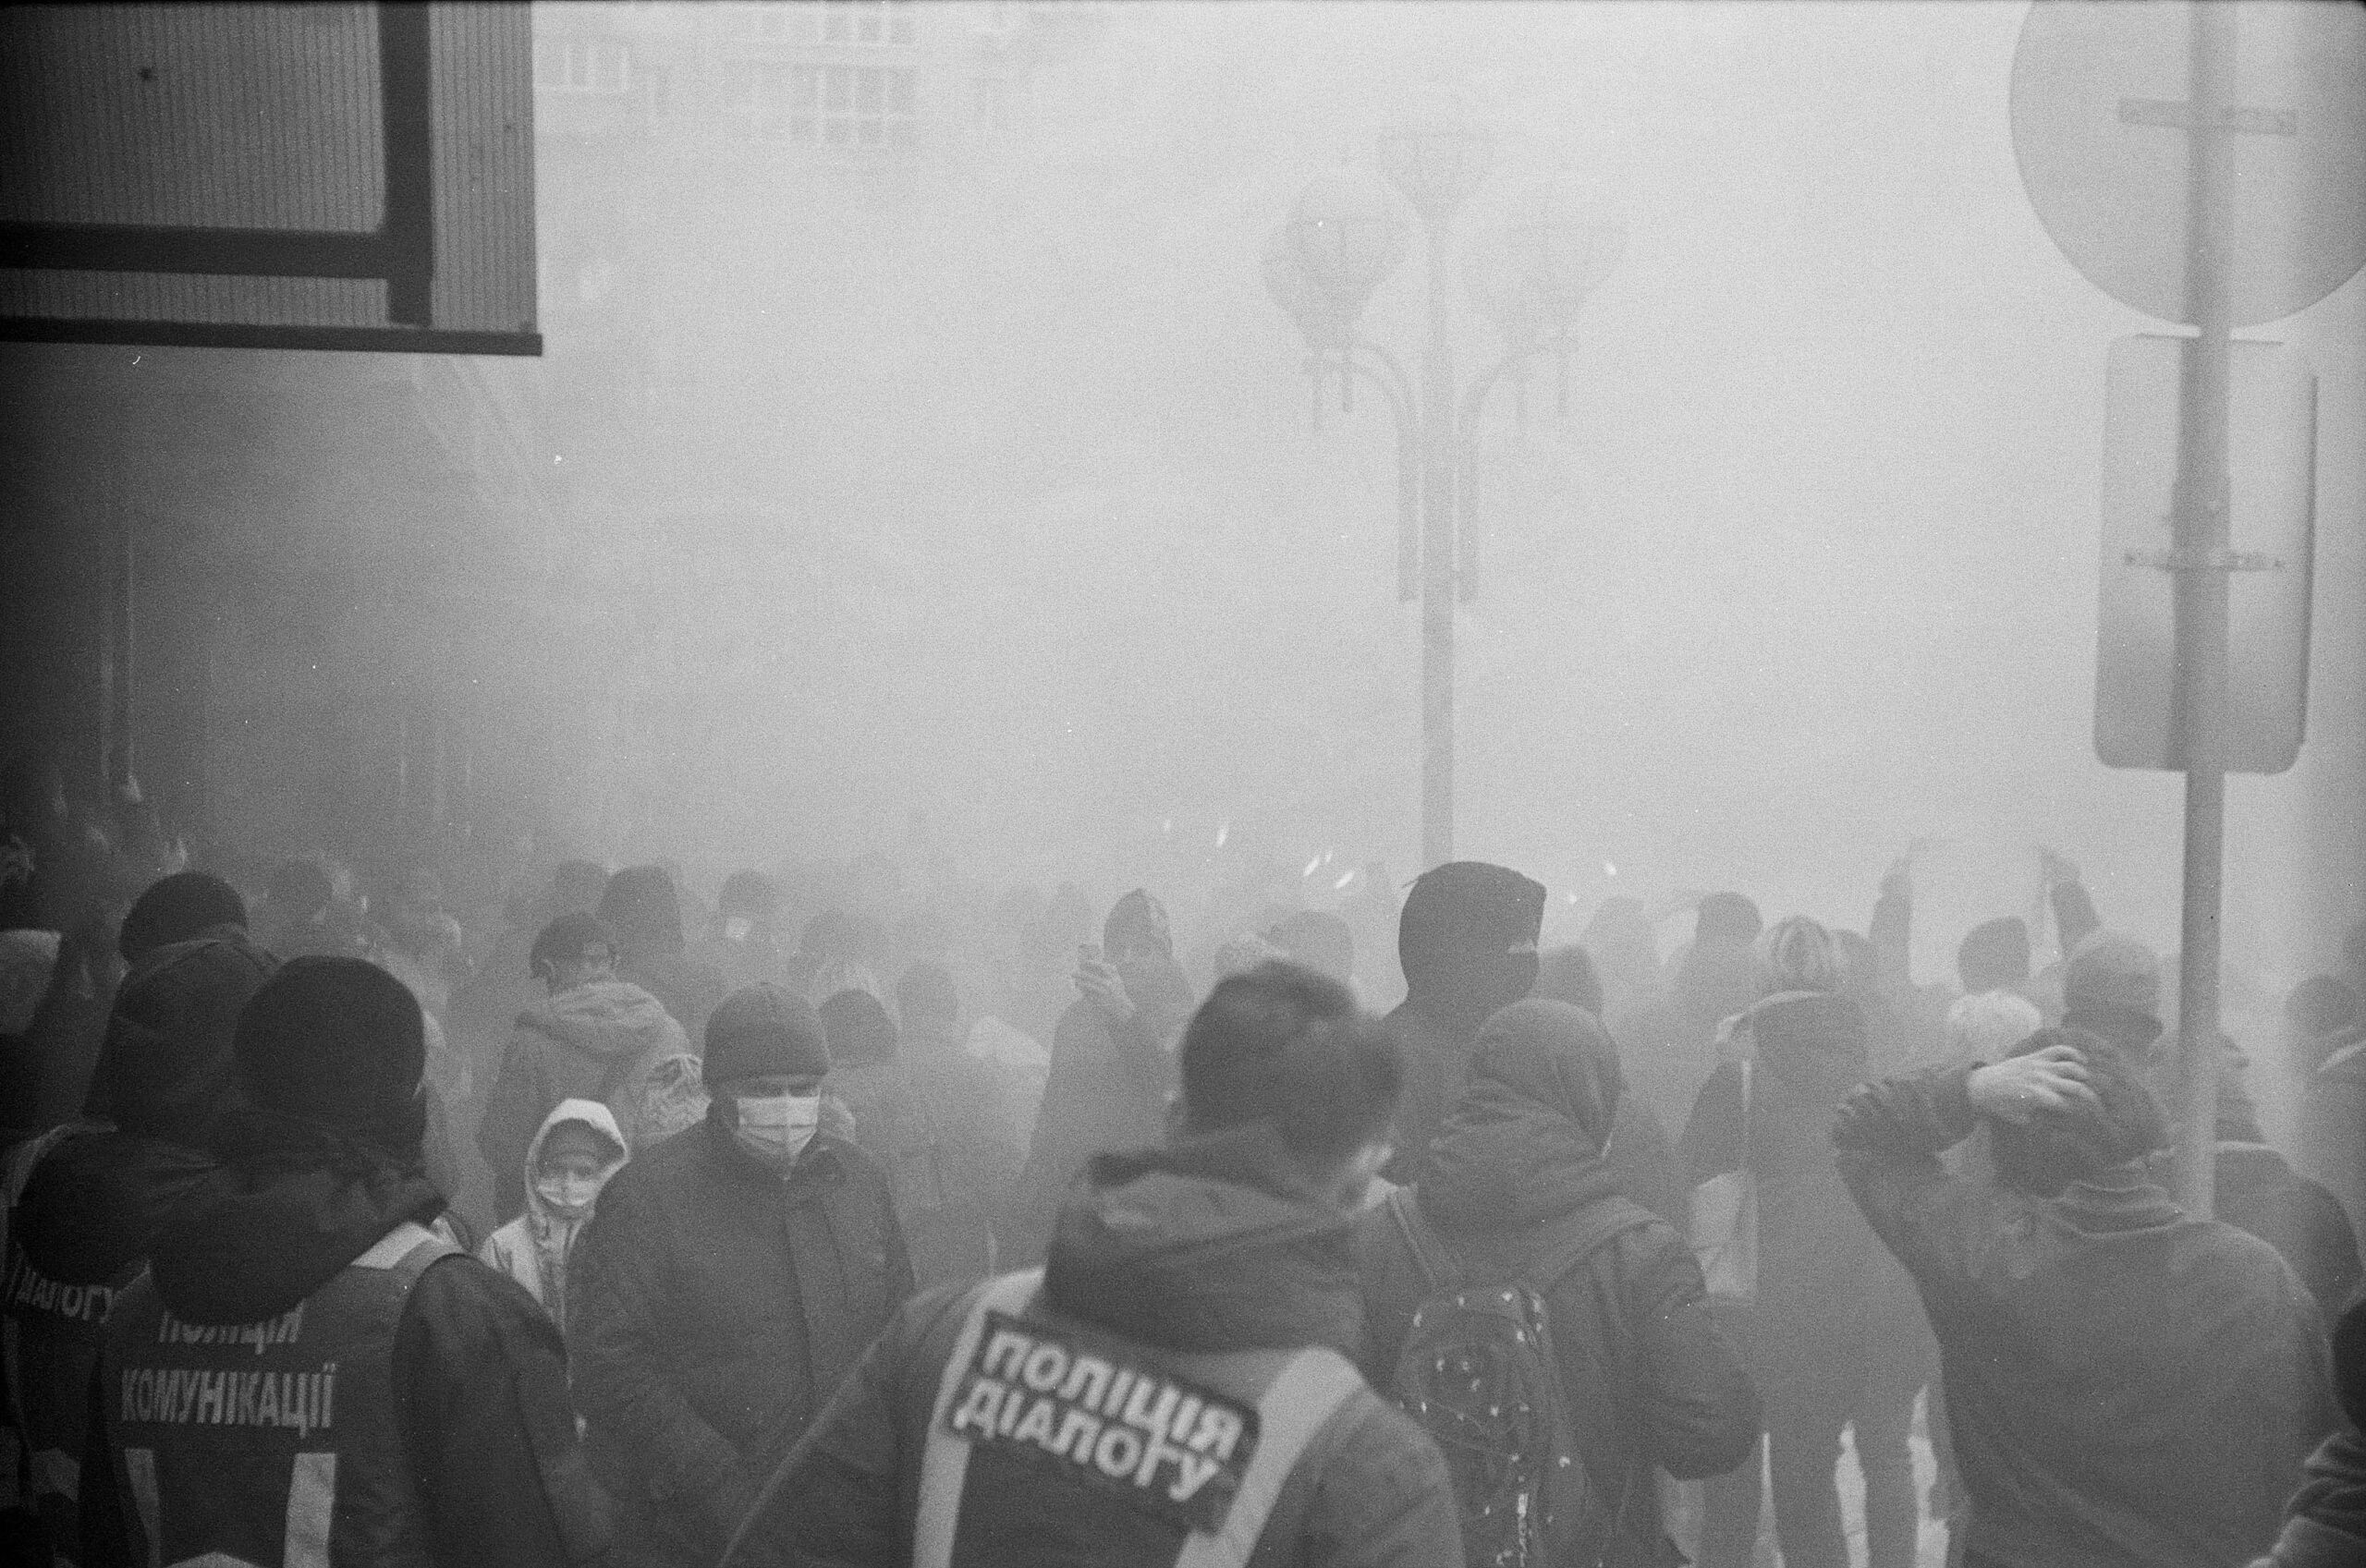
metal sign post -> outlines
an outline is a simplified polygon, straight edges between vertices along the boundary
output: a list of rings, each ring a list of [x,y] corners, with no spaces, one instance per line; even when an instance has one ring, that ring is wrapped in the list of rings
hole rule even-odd
[[[2023,188],[2057,247],[2092,283],[2135,309],[2197,328],[2181,359],[2169,549],[2126,558],[2169,573],[2174,632],[2167,755],[2136,763],[2185,771],[2177,1195],[2189,1210],[2207,1216],[2212,1205],[2219,1056],[2220,909],[2226,772],[2260,763],[2229,752],[2229,574],[2277,565],[2233,551],[2229,435],[2234,328],[2275,320],[2311,305],[2345,284],[2366,260],[2366,96],[2357,90],[2366,61],[2366,14],[2354,6],[2219,4],[2104,6],[2042,0],[2031,7],[2015,56],[2011,122]],[[2142,716],[2098,713],[2099,750],[2109,762]],[[2099,705],[2114,687],[2099,675]]]
[[[2182,1075],[2177,1154],[2178,1197],[2189,1211],[2204,1218],[2212,1213],[2214,1180],[2226,761],[2227,577],[2221,561],[2229,546],[2228,410],[2232,327],[2229,287],[2230,141],[2234,131],[2226,113],[2234,79],[2237,11],[2231,6],[2196,6],[2191,16],[2191,94],[2181,127],[2190,140],[2187,305],[2200,334],[2186,359],[2174,532],[2179,549],[2198,553],[2199,565],[2176,573],[2177,706],[2175,731],[2181,739],[2186,775],[2179,999]]]

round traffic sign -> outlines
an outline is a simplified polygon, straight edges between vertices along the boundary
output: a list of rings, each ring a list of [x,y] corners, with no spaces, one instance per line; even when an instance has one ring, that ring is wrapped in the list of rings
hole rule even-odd
[[[2131,307],[2168,321],[2192,323],[2186,286],[2190,146],[2194,136],[2189,79],[2191,15],[2196,4],[2111,4],[2090,0],[2034,0],[2014,55],[2010,103],[2013,142],[2025,190],[2054,242],[2092,283]],[[2240,0],[2234,92],[2218,131],[2233,144],[2231,296],[2235,326],[2251,326],[2294,313],[2330,295],[2366,263],[2366,7],[2315,0]]]

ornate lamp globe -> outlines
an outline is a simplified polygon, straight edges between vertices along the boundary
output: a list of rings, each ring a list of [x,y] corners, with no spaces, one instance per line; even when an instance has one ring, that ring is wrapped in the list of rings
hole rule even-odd
[[[1473,115],[1460,92],[1434,86],[1426,91],[1413,113],[1382,130],[1377,140],[1377,164],[1433,228],[1446,221],[1484,180],[1494,161],[1496,138],[1494,128]]]
[[[1342,323],[1354,322],[1377,285],[1403,261],[1409,245],[1409,223],[1382,179],[1367,171],[1345,167],[1317,176],[1305,188],[1284,228],[1290,248],[1305,276]]]

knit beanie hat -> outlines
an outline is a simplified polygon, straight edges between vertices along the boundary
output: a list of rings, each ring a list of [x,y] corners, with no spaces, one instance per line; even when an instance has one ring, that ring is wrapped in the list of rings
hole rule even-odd
[[[669,953],[682,952],[684,938],[678,894],[671,878],[661,866],[644,865],[622,869],[611,878],[602,896],[597,912],[624,942]]]
[[[744,987],[726,997],[709,1016],[704,1036],[704,1082],[718,1093],[734,1079],[762,1076],[819,1076],[830,1070],[831,1057],[822,1022],[810,1003],[779,986],[766,980]]]
[[[136,963],[147,953],[170,943],[190,940],[210,930],[222,926],[247,927],[247,911],[242,897],[226,882],[207,873],[191,870],[165,877],[145,889],[126,914],[118,937],[118,949],[126,963]]]
[[[397,1156],[416,1156],[425,1130],[425,1106],[421,1088],[426,1051],[422,1014],[411,992],[384,970],[362,959],[323,955],[289,959],[248,1002],[235,1027],[234,1055],[238,1084],[248,1101],[265,1112],[316,1124]]]
[[[2063,985],[2066,1010],[2080,1003],[2122,1008],[2157,1017],[2160,996],[2160,960],[2152,949],[2131,938],[2105,930],[2090,933],[2072,952],[2064,969]]]
[[[155,949],[128,973],[113,1002],[84,1105],[86,1114],[113,1122],[125,1133],[200,1148],[213,1119],[231,1097],[235,1034],[245,1007],[277,967],[274,956],[235,931]]]
[[[1959,945],[1957,955],[1958,974],[1966,992],[1972,994],[1996,990],[2026,979],[2030,975],[2031,945],[2027,924],[2018,917],[2005,917],[1984,922],[1970,930]]]

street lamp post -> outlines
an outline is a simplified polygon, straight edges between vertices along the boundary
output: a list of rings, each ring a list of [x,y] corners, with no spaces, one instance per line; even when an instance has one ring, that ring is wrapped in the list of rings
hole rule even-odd
[[[1422,623],[1422,864],[1433,867],[1454,857],[1455,605],[1476,593],[1475,436],[1487,395],[1503,378],[1545,352],[1566,354],[1573,342],[1575,306],[1616,261],[1617,231],[1581,222],[1565,192],[1546,187],[1506,231],[1474,286],[1506,338],[1507,352],[1457,399],[1448,287],[1454,218],[1485,177],[1494,157],[1494,132],[1447,98],[1380,134],[1376,160],[1388,183],[1355,168],[1334,171],[1311,181],[1264,255],[1266,286],[1307,337],[1319,422],[1324,376],[1336,371],[1346,409],[1359,377],[1382,387],[1396,417],[1399,474],[1399,594],[1421,600]],[[1409,249],[1408,225],[1388,195],[1392,185],[1421,217],[1426,249],[1426,332],[1418,388],[1387,349],[1360,335],[1355,325],[1370,295]]]

